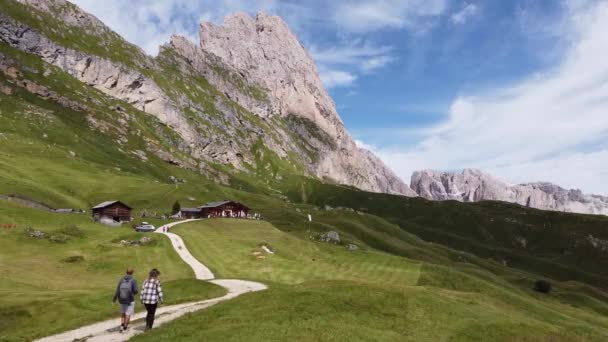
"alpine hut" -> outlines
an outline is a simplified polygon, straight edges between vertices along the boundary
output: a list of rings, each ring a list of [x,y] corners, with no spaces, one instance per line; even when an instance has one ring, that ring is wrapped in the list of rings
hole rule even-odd
[[[127,222],[132,220],[132,208],[120,201],[114,200],[100,203],[92,208],[92,215],[95,221],[99,221],[103,219],[110,219],[117,222]]]
[[[211,202],[199,207],[200,211],[201,217],[205,218],[212,217],[225,217],[246,218],[250,209],[246,206],[238,202],[227,200],[223,200],[225,201]]]

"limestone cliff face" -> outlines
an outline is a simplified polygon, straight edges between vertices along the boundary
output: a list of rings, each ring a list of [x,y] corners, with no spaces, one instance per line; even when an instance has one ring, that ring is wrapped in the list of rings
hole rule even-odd
[[[312,122],[329,137],[332,143],[320,148],[320,161],[311,166],[319,177],[323,177],[371,191],[396,193],[412,196],[416,195],[377,158],[368,151],[358,148],[344,126],[338,114],[334,103],[324,88],[313,59],[281,18],[264,13],[260,13],[254,18],[244,13],[237,13],[226,18],[221,27],[204,21],[200,26],[200,49],[219,57],[223,62],[236,70],[250,82],[266,90],[269,106],[260,111],[259,105],[251,109],[262,115],[298,116]]]
[[[531,183],[511,185],[490,175],[474,169],[466,169],[459,173],[427,170],[414,172],[411,178],[411,187],[419,196],[433,200],[454,200],[466,202],[475,202],[485,200],[495,200],[516,203],[521,205],[539,209],[579,213],[608,215],[608,197],[584,194],[579,190],[568,190],[550,183]]]
[[[33,28],[15,18],[0,12],[0,42],[41,58],[44,62],[58,67],[75,78],[158,119],[177,134],[181,141],[175,145],[176,152],[189,155],[187,163],[206,170],[209,162],[233,166],[239,171],[262,173],[266,176],[279,179],[278,164],[306,175],[315,176],[370,191],[414,195],[413,191],[397,177],[374,155],[357,147],[338,116],[334,104],[322,85],[313,60],[280,18],[261,14],[254,19],[242,13],[226,18],[226,26],[218,27],[205,23],[201,24],[201,46],[196,45],[181,37],[173,37],[156,58],[148,57],[138,48],[128,43],[93,16],[64,0],[21,0],[31,8],[33,18],[54,22],[51,28]],[[153,151],[163,159],[179,163],[173,151]],[[279,161],[268,155],[269,151],[275,154]],[[80,42],[89,38],[93,44]]]

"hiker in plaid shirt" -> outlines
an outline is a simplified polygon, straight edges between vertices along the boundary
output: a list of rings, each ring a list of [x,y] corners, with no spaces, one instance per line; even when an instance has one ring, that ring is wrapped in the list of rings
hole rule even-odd
[[[148,279],[145,280],[142,286],[140,300],[141,298],[141,303],[145,305],[147,311],[146,322],[146,330],[152,329],[154,321],[156,309],[158,304],[163,302],[163,297],[162,288],[160,282],[158,278],[160,273],[156,268],[150,271]]]

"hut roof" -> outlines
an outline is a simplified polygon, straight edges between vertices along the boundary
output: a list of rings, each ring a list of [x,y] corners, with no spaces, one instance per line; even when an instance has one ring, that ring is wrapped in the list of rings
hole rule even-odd
[[[250,209],[248,207],[238,202],[233,201],[229,200],[223,200],[225,201],[210,202],[198,208],[200,209],[211,208],[215,208],[228,203],[234,203],[242,206],[248,209]]]
[[[92,208],[93,209],[99,209],[107,207],[116,203],[119,203],[130,209],[132,209],[131,207],[120,201],[116,200],[111,200],[113,201],[107,201],[100,203]]]
[[[224,201],[210,202],[198,208],[214,208],[231,202],[233,201],[225,200]]]
[[[180,211],[183,212],[200,212],[200,208],[181,208]]]

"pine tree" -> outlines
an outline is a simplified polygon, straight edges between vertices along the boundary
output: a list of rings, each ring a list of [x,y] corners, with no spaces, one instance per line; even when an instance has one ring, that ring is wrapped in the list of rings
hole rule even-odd
[[[175,215],[176,214],[181,210],[181,206],[179,202],[177,200],[173,205],[172,211],[172,215]]]

